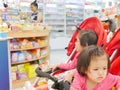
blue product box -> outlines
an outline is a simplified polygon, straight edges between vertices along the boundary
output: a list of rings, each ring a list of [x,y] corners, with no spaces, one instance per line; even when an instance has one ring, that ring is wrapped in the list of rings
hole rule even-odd
[[[0,38],[6,38],[7,37],[7,33],[5,32],[0,32]]]

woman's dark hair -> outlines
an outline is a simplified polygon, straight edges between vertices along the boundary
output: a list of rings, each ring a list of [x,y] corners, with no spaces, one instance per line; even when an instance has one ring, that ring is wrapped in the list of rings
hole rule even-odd
[[[37,0],[35,0],[35,1],[30,4],[33,5],[38,8]]]
[[[114,33],[117,27],[115,21],[111,19],[108,19],[110,31]]]
[[[96,45],[98,40],[97,34],[92,30],[81,30],[78,36],[78,37],[80,41],[81,46],[84,46],[89,45],[87,46],[92,45]]]
[[[102,48],[102,47],[97,46],[93,45],[91,45],[85,48],[84,49],[80,54],[78,57],[77,67],[77,71],[78,71],[80,75],[85,76],[86,75],[85,72],[87,71],[90,64],[91,60],[94,60],[95,57],[97,57],[101,56],[106,55],[106,57],[108,61],[108,70],[110,66],[110,61],[108,56]]]
[[[8,6],[8,4],[4,3],[3,4],[3,5],[6,9]]]
[[[114,33],[117,27],[115,21],[113,19],[109,19],[101,22],[109,23],[109,30]]]

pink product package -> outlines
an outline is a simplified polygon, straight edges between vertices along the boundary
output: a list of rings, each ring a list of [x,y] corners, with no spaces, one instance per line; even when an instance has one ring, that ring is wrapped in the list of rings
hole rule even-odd
[[[27,78],[27,73],[25,72],[21,73],[18,73],[18,79],[23,79]]]
[[[18,54],[19,53],[15,52],[11,54],[11,62],[14,63],[18,61]]]

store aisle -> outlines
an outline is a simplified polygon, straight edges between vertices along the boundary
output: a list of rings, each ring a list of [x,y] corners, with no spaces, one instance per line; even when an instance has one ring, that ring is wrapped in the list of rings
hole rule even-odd
[[[68,56],[66,54],[66,50],[62,49],[58,50],[51,50],[50,53],[50,65],[53,65],[58,64],[62,62],[67,62],[68,60]]]

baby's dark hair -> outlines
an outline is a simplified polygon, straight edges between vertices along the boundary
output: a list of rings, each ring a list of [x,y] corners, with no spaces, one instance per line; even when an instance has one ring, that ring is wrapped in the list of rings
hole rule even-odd
[[[35,0],[35,1],[30,4],[33,5],[38,8],[37,0]]]
[[[98,40],[97,34],[92,30],[81,30],[78,36],[78,37],[80,41],[81,46],[86,46],[87,43],[88,47],[90,45],[96,45]]]
[[[85,48],[84,49],[80,54],[78,58],[77,67],[77,71],[78,71],[80,75],[85,76],[86,75],[85,72],[87,71],[91,61],[92,60],[96,57],[100,57],[101,56],[106,55],[106,59],[108,60],[108,70],[110,66],[110,61],[107,54],[105,52],[102,48],[102,47],[97,46],[93,45],[91,45]]]

